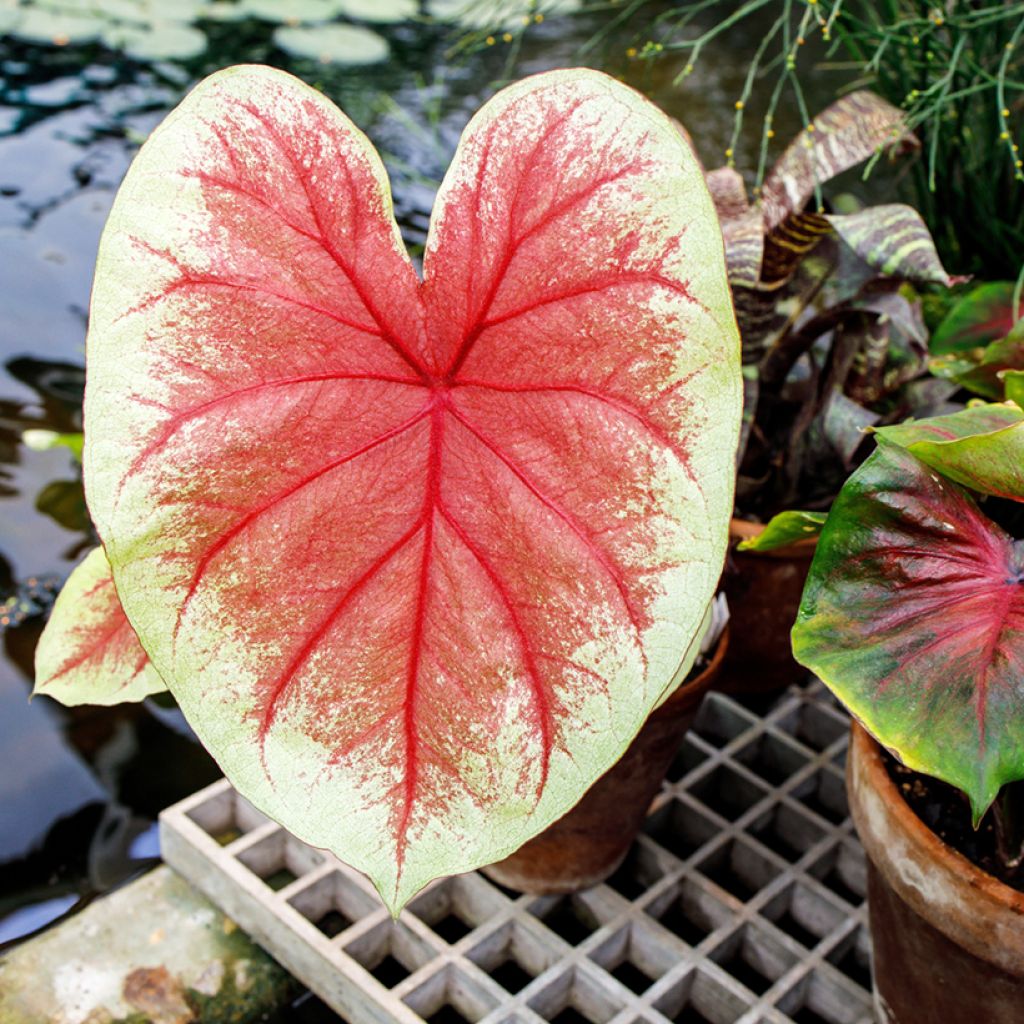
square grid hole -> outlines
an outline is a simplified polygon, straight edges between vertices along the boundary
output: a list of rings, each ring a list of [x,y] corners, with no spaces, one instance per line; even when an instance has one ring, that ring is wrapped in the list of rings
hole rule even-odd
[[[429,887],[409,904],[407,910],[425,923],[447,944],[453,945],[461,941],[477,927],[489,920],[507,906],[507,900],[493,887],[474,874],[444,879]]]
[[[607,1024],[625,1005],[618,996],[586,970],[578,966],[562,974],[556,978],[528,1001],[529,1007],[542,1018],[552,1024]]]
[[[272,890],[281,890],[321,864],[324,859],[323,853],[305,845],[282,829],[278,829],[270,834],[239,850],[236,856],[237,861],[254,873]]]
[[[675,1024],[734,1024],[753,1005],[753,1001],[743,989],[701,969],[697,968],[672,985],[654,1004],[655,1008]]]
[[[395,921],[387,917],[345,945],[345,952],[355,960],[386,988],[393,988],[436,957],[435,951],[400,920]]]
[[[644,993],[655,982],[674,968],[678,962],[678,955],[664,942],[661,930],[639,919],[617,929],[590,953],[590,958],[627,989],[637,995]]]
[[[356,885],[350,877],[338,869],[318,879],[289,897],[289,903],[329,938],[336,937],[357,921],[377,911],[379,907],[371,895]]]
[[[690,878],[683,878],[678,885],[661,894],[646,907],[646,912],[665,929],[690,946],[697,946],[718,929],[733,922],[734,918],[733,910],[704,886]]]
[[[716,847],[712,852],[702,858],[696,865],[701,874],[738,899],[745,902],[749,900],[783,872],[785,866],[772,854],[763,852],[745,839],[738,837]]]
[[[255,808],[232,788],[218,783],[213,786],[217,791],[210,797],[188,810],[186,816],[222,846],[227,846],[256,829],[269,823],[269,819]]]
[[[491,932],[467,952],[467,958],[476,964],[507,992],[512,995],[519,993],[537,977],[560,959],[560,952],[554,943],[518,921],[508,921],[501,927]]]
[[[582,943],[601,927],[602,922],[594,905],[585,893],[562,896],[540,897],[528,905],[528,909],[531,914],[544,924],[548,930],[558,936],[570,945],[576,946]]]

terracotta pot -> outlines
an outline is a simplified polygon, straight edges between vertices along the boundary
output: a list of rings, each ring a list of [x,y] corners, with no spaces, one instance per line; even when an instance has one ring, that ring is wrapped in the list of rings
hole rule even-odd
[[[938,838],[913,812],[888,774],[880,748],[859,725],[854,725],[847,767],[847,788],[853,817],[869,860],[868,883],[876,1011],[878,1024],[1020,1024],[1024,1019],[1024,895],[989,876]]]
[[[549,894],[576,892],[599,883],[614,873],[625,857],[645,819],[649,807],[708,689],[720,670],[728,646],[730,627],[725,628],[707,668],[680,688],[650,716],[621,759],[592,786],[574,808],[503,861],[483,869],[484,874],[504,886],[524,893]]]
[[[764,525],[733,518],[730,523],[730,537],[733,541],[722,580],[731,615],[732,640],[716,689],[724,692],[742,694],[763,694],[778,691],[803,677],[805,673],[794,660],[791,653],[790,632],[795,621],[805,581],[816,546],[816,538],[810,538],[769,552],[759,553],[737,551],[734,543],[762,533]]]

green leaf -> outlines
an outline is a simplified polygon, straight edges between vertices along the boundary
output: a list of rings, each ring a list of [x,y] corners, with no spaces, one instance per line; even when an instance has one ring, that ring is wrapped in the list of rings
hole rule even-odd
[[[813,120],[813,131],[805,130],[798,134],[765,178],[762,190],[766,227],[771,231],[790,215],[802,211],[818,186],[823,185],[838,174],[857,165],[883,147],[891,148],[917,146],[917,141],[906,127],[904,113],[870,91],[857,91],[839,99]]]
[[[395,24],[415,18],[419,12],[419,0],[337,0],[340,12],[349,18],[382,24]]]
[[[67,448],[71,453],[76,461],[80,463],[82,459],[83,437],[81,432],[69,433],[60,433],[55,431],[39,429],[31,429],[22,432],[22,440],[27,447],[36,451],[44,451],[62,447]]]
[[[1024,370],[1009,370],[1004,372],[1003,377],[1006,399],[1013,402],[1019,407],[1024,407]]]
[[[358,26],[336,24],[312,26],[283,26],[276,29],[273,35],[274,42],[279,48],[293,57],[312,59],[324,64],[355,66],[373,64],[387,59],[390,49],[387,40],[371,30]]]
[[[1024,320],[1020,320],[1006,337],[991,343],[984,349],[980,362],[959,359],[952,364],[957,370],[950,376],[969,390],[984,397],[997,401],[1004,399],[1004,372],[1010,370],[1024,370]]]
[[[912,207],[902,204],[886,204],[867,208],[850,215],[827,215],[826,218],[845,243],[872,267],[884,275],[897,277],[923,284],[938,284],[948,287],[963,278],[954,278],[947,274],[940,261],[931,235],[921,216]]]
[[[341,13],[339,0],[240,0],[238,8],[252,17],[283,25],[297,26],[302,23],[330,21]]]
[[[1024,501],[1024,411],[1011,403],[974,406],[957,413],[875,429],[885,442],[904,448],[937,472],[979,493]]]
[[[819,535],[827,517],[827,513],[795,510],[789,510],[776,515],[766,524],[764,530],[756,536],[747,538],[738,544],[738,550],[761,552],[769,551],[814,538]]]
[[[60,593],[38,644],[35,657],[36,675],[34,694],[45,694],[69,706],[85,704],[110,705],[128,701],[139,701],[151,694],[166,690],[166,686],[155,671],[124,614],[113,583],[110,566],[102,548],[95,548],[72,572]]]
[[[1011,307],[1015,284],[1011,282],[994,282],[980,285],[959,299],[933,333],[929,347],[932,354],[957,353],[983,346],[1008,334],[1013,327],[1017,318]]]
[[[984,516],[966,491],[933,473],[905,449],[884,442],[848,480],[833,505],[816,549],[792,638],[795,658],[820,678],[881,743],[912,768],[937,777],[968,793],[976,824],[1003,784],[1024,777],[1024,574],[1024,547]]]
[[[121,51],[130,57],[140,61],[177,60],[188,60],[205,52],[207,45],[206,35],[196,28],[182,24],[154,22],[144,27],[125,25],[114,25],[104,31],[101,41],[110,48]]]

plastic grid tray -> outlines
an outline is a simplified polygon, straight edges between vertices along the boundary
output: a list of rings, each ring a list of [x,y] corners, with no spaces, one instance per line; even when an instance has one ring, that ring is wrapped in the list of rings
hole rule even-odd
[[[221,781],[163,812],[161,827],[164,858],[235,920],[329,1006],[353,1024],[514,1024],[872,1024],[864,858],[848,817],[842,780],[849,721],[818,683],[791,688],[762,718],[721,693],[708,696],[625,863],[608,882],[576,895],[559,897],[518,896],[473,873],[437,881],[414,899],[397,922],[389,917],[364,876],[296,840]]]

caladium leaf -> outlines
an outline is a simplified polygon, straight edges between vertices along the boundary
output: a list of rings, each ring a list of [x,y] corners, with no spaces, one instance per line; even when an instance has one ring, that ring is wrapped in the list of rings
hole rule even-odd
[[[766,177],[762,189],[762,201],[767,229],[772,230],[791,214],[801,212],[818,186],[867,159],[881,148],[905,148],[918,146],[915,136],[907,130],[903,113],[880,97],[867,90],[851,93],[835,102],[813,120],[811,130],[806,129],[797,135]]]
[[[393,911],[432,878],[498,860],[568,810],[622,752],[682,665],[701,625],[724,559],[740,407],[739,348],[715,214],[698,163],[669,120],[634,92],[593,71],[538,75],[500,93],[469,124],[438,196],[419,283],[394,223],[385,171],[367,139],[321,94],[272,69],[234,68],[207,79],[149,139],[127,175],[101,243],[88,342],[85,469],[88,496],[126,612],[192,725],[240,791],[304,840],[331,849],[370,876]]]
[[[1003,373],[1002,378],[1004,386],[1006,399],[1013,402],[1019,407],[1024,407],[1024,370],[1008,370]]]
[[[939,284],[947,287],[966,279],[961,277],[951,277],[943,267],[930,232],[918,212],[906,204],[883,204],[846,215],[826,215],[826,219],[845,243],[872,267],[883,274],[923,284]]]
[[[817,546],[792,638],[796,659],[819,675],[869,731],[910,767],[952,783],[969,795],[976,823],[1004,783],[1024,777],[1024,542],[1014,540],[983,515],[966,491],[937,475],[903,448],[884,442],[847,481],[832,507]]]
[[[164,691],[166,687],[149,660],[123,611],[114,586],[109,563],[102,548],[98,547],[90,552],[71,574],[58,596],[36,649],[34,694],[45,694],[67,705],[110,705],[127,701],[140,701],[150,694]]]
[[[984,349],[979,363],[957,359],[952,377],[965,387],[975,393],[994,400],[1001,400],[1004,396],[1004,375],[1007,370],[1024,370],[1024,318],[1015,325],[1006,337],[991,343]]]
[[[957,413],[876,429],[881,437],[910,451],[919,459],[943,475],[977,492],[1024,502],[1024,412],[1013,403],[972,407]]]
[[[738,550],[760,552],[771,551],[813,538],[818,536],[826,519],[827,513],[799,510],[787,510],[772,517],[759,534],[742,540],[738,545]]]
[[[930,351],[935,354],[963,352],[985,345],[1008,334],[1018,319],[1018,311],[1013,309],[1013,298],[1015,286],[1013,282],[990,282],[978,286],[959,299],[935,330],[929,344]]]

